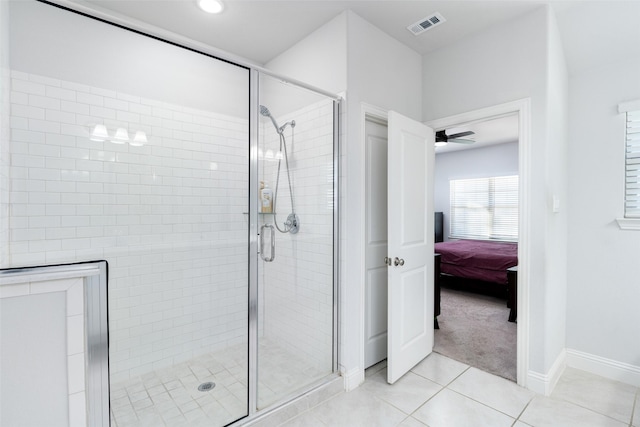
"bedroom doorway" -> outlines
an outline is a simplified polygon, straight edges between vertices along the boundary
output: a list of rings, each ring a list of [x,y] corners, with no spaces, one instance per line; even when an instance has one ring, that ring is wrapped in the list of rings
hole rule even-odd
[[[527,387],[529,337],[528,333],[529,311],[528,298],[529,274],[528,270],[530,253],[529,244],[529,195],[527,190],[529,181],[530,125],[530,99],[523,99],[432,121],[426,124],[436,131],[462,126],[516,113],[518,124],[518,146],[519,204],[520,208],[518,216],[518,289],[516,335],[517,333],[516,358],[516,380],[519,386]],[[370,301],[371,295],[367,296],[366,283],[366,250],[367,242],[363,238],[362,247],[361,293],[363,304],[363,334],[361,342],[361,365],[364,369],[374,363],[375,357],[371,357],[366,347],[366,341],[378,334],[379,339],[384,333],[383,327],[386,323],[386,313],[372,315]],[[362,141],[363,165],[366,161],[367,153],[366,147],[367,121],[385,125],[387,112],[378,108],[362,104]],[[365,194],[365,201],[362,205],[361,218],[365,229],[366,210],[372,208],[366,203],[367,198],[365,184],[362,189]],[[363,184],[366,181],[366,173],[363,166]]]
[[[518,144],[519,129],[517,113],[512,113],[445,128],[438,132],[439,137],[436,146],[434,189],[434,204],[443,232],[436,240],[444,240],[435,244],[435,252],[441,254],[441,274],[440,278],[441,314],[439,318],[439,328],[435,333],[434,351],[455,360],[512,381],[517,382],[517,325],[510,316],[508,268],[517,266],[519,149]]]
[[[428,122],[427,124],[437,131],[467,126],[512,115],[517,116],[517,153],[518,191],[518,244],[517,255],[518,259],[517,276],[517,300],[514,305],[517,311],[516,336],[516,383],[523,387],[527,387],[527,375],[529,368],[528,356],[529,350],[529,288],[530,242],[530,197],[529,188],[530,176],[531,112],[531,102],[529,98],[497,105]],[[503,325],[509,322],[505,319]]]

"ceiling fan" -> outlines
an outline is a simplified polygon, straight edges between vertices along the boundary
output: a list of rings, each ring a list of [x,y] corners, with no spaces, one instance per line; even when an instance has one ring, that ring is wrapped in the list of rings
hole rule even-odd
[[[435,144],[437,147],[447,145],[450,141],[451,143],[472,144],[476,142],[471,139],[465,139],[463,138],[476,134],[472,131],[466,131],[447,135],[446,130],[441,130],[436,132],[435,139]]]

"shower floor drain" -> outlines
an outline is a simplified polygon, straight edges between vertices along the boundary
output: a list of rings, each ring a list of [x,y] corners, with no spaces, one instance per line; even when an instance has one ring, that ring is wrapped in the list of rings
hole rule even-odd
[[[203,383],[198,386],[198,390],[202,392],[210,391],[211,390],[215,387],[215,383],[213,382],[207,382]]]

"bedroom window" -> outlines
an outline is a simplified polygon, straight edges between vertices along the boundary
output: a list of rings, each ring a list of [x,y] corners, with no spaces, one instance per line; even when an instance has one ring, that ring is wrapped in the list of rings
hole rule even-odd
[[[510,241],[518,241],[518,219],[519,215],[518,204],[518,175],[474,179],[450,180],[450,237],[455,238]]]

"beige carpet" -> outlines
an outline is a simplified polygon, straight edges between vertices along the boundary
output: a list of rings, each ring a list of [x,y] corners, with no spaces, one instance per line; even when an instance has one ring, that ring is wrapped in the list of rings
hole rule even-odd
[[[487,372],[515,381],[517,361],[516,350],[516,323],[508,322],[509,310],[506,306],[506,301],[498,298],[444,288],[441,291],[441,314],[438,318],[440,329],[435,331],[435,340],[434,351],[441,354]]]

